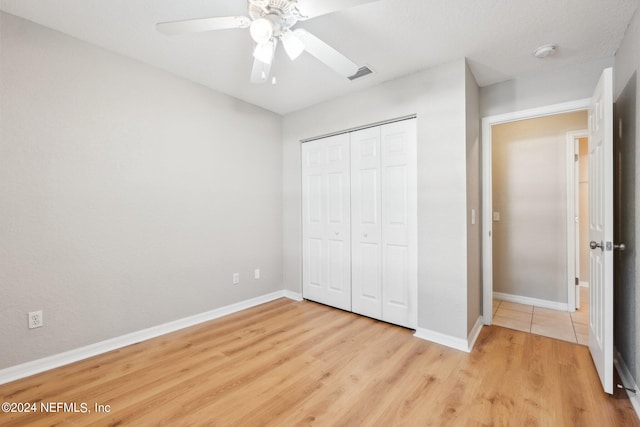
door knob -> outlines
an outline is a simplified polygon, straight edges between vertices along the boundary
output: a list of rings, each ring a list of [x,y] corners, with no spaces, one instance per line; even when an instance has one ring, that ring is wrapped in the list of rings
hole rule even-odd
[[[363,237],[366,237],[364,238],[368,237],[368,234],[367,233],[363,233]]]
[[[623,251],[627,248],[626,247],[624,243],[619,243],[621,244],[615,244],[614,243],[613,248],[617,250]]]
[[[604,247],[602,242],[598,243],[594,241],[591,241],[589,245],[591,249],[594,249],[599,248],[602,250],[604,250]]]

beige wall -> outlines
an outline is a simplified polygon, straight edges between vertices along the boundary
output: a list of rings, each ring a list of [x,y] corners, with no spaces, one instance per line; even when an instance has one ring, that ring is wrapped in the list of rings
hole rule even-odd
[[[24,20],[2,13],[0,17],[0,244],[0,369],[112,338],[282,289],[281,119],[277,115]],[[32,330],[27,329],[27,311],[43,309],[44,327]],[[262,268],[262,279],[253,280],[253,268]],[[240,272],[241,283],[233,286],[232,273]]]
[[[566,186],[566,132],[585,129],[587,125],[587,111],[572,113],[521,121],[494,126],[492,132],[493,212],[500,212],[501,221],[493,222],[493,291],[562,303],[567,303]]]
[[[579,260],[580,264],[579,275],[580,282],[589,283],[589,220],[589,185],[588,138],[581,138],[579,141],[579,182],[578,186],[579,202]]]

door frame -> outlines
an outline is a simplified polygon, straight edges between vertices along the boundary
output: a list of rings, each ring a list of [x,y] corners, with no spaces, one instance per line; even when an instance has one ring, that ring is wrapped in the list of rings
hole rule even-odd
[[[575,157],[580,139],[590,136],[587,128],[579,131],[570,131],[566,133],[566,142],[567,156],[566,169],[567,203],[566,207],[567,211],[567,278],[568,294],[567,307],[569,312],[575,312],[576,308],[576,287],[575,278],[579,276],[579,262],[576,262],[579,257],[577,240],[579,237],[579,222],[574,221],[580,215],[576,210],[576,201],[579,194],[577,171],[576,165],[577,161]]]
[[[482,255],[483,277],[483,324],[492,325],[493,309],[493,269],[492,216],[493,207],[492,202],[492,126],[523,120],[579,111],[588,110],[591,99],[586,98],[573,101],[486,117],[482,117],[482,230]],[[571,156],[573,159],[573,147]],[[573,174],[571,179],[573,183]]]

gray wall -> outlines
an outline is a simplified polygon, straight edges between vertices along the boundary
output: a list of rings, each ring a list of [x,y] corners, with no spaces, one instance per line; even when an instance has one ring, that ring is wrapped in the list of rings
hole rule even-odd
[[[466,151],[467,173],[467,290],[467,302],[468,306],[467,325],[468,332],[470,332],[481,313],[482,307],[481,251],[481,226],[482,222],[481,211],[481,158],[480,135],[479,92],[479,88],[467,64],[466,71]],[[472,209],[475,210],[475,224],[472,224]]]
[[[282,289],[282,188],[281,117],[134,61],[4,13],[1,17],[0,50],[0,217],[0,369],[206,311],[235,302]],[[44,309],[44,328],[27,330],[27,311]],[[230,283],[233,272],[241,273],[241,283],[235,286]],[[262,269],[262,279],[253,280],[253,268]]]
[[[467,204],[465,96],[466,83],[465,60],[459,60],[388,82],[367,90],[340,98],[285,116],[283,123],[284,147],[284,275],[286,288],[297,292],[301,291],[300,158],[300,140],[371,123],[417,113],[418,155],[418,247],[419,327],[464,339],[467,335]]]
[[[566,132],[587,129],[587,111],[577,112],[520,121],[492,126],[492,176],[493,212],[500,212],[500,221],[493,221],[493,291],[562,303],[567,303],[567,232],[566,151]]]
[[[635,226],[640,222],[640,211],[637,207],[637,200],[640,200],[640,176],[637,172],[637,168],[640,152],[636,147],[640,144],[640,133],[638,129],[640,122],[640,96],[637,75],[640,68],[640,14],[636,11],[615,58],[615,73],[616,125],[622,120],[622,137],[616,132],[617,169],[621,174],[621,199],[617,205],[622,208],[617,213],[618,226],[615,235],[626,244],[627,248],[623,253],[617,253],[615,258],[617,269],[615,291],[614,344],[634,377],[636,384],[640,382],[640,358],[638,352],[640,341],[640,293],[636,291],[638,283],[636,273],[640,268],[640,260],[636,253],[640,236],[640,227]]]

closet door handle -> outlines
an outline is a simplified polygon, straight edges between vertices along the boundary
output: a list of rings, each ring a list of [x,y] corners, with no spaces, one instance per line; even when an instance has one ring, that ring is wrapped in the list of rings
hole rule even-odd
[[[333,233],[337,236],[339,236],[339,232],[337,231]]]
[[[368,234],[367,233],[363,233],[363,237],[366,237],[364,238],[368,237]]]

